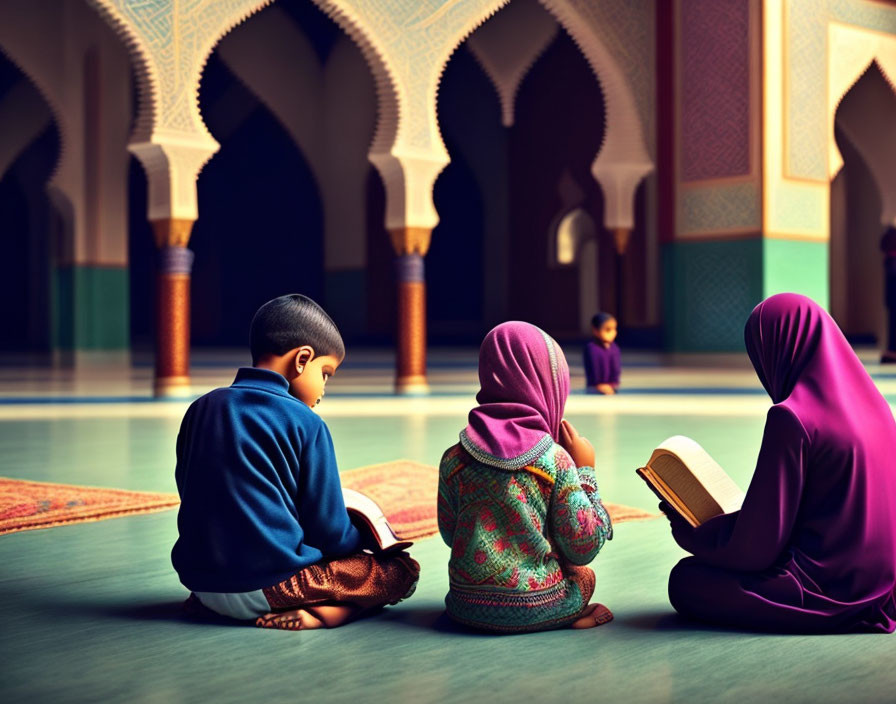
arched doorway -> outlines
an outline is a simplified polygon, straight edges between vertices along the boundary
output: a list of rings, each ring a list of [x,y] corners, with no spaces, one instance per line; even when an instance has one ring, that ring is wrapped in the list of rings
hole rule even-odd
[[[323,303],[349,340],[365,335],[368,315],[357,303],[367,288],[366,186],[369,169],[367,151],[375,124],[376,96],[374,81],[359,49],[311,0],[280,0],[250,17],[221,40],[207,61],[200,87],[200,112],[220,148],[201,172],[197,183],[199,214],[189,244],[195,255],[192,285],[192,339],[196,345],[244,346],[250,317],[264,300],[289,292],[301,292]],[[380,245],[388,249],[388,236]]]
[[[302,153],[271,113],[232,74],[214,53],[207,64],[200,92],[200,108],[207,125],[222,147],[200,174],[197,186],[200,216],[195,225],[190,244],[195,253],[192,290],[192,328],[194,345],[245,346],[252,315],[262,303],[276,296],[297,291],[321,301],[323,292],[323,246],[321,205],[317,184]]]
[[[431,336],[438,341],[437,330],[477,333],[477,338],[500,320],[521,319],[538,324],[560,338],[580,337],[585,316],[589,317],[616,293],[612,237],[598,224],[603,222],[603,195],[590,169],[603,141],[604,98],[591,68],[570,36],[541,8],[530,7],[517,18],[505,17],[510,5],[490,19],[457,49],[446,67],[438,95],[438,123],[451,160],[436,184],[434,198],[441,221],[434,231],[427,266]],[[539,12],[552,27],[545,50],[531,59],[511,106],[507,86],[502,84],[503,112],[496,91],[475,59],[490,47],[500,47],[493,37],[477,46],[477,33],[490,30],[492,22],[537,22]],[[556,228],[565,215],[578,208],[596,225],[593,244],[575,248],[574,262],[559,263],[556,256]],[[606,271],[596,271],[599,261]]]
[[[566,32],[560,32],[523,81],[517,99],[517,117],[509,136],[510,247],[509,258],[510,317],[523,317],[560,337],[576,337],[581,333],[580,322],[585,313],[579,294],[579,268],[556,261],[556,224],[571,210],[580,209],[596,223],[603,222],[603,195],[591,172],[592,161],[602,145],[604,131],[602,121],[594,118],[605,114],[601,89],[588,64]],[[610,264],[597,272],[597,263],[591,264],[602,287],[592,305],[591,315],[612,295],[616,272],[612,267],[612,238],[599,226],[598,231],[598,262]]]
[[[447,65],[440,84],[437,109],[441,133],[451,159],[436,181],[433,197],[440,223],[434,228],[427,263],[428,298],[427,313],[430,339],[437,343],[463,342],[478,343],[486,331],[504,316],[495,310],[496,299],[506,299],[506,291],[495,285],[503,280],[506,289],[506,264],[499,258],[506,249],[507,227],[507,134],[500,122],[500,109],[494,89],[470,52],[462,44]],[[493,304],[487,311],[486,296]],[[496,249],[496,241],[505,245]]]
[[[0,338],[0,351],[33,354],[47,353],[51,350],[53,313],[52,284],[55,233],[60,224],[47,192],[47,183],[58,161],[60,148],[59,135],[49,107],[25,75],[0,52],[0,220],[3,224],[3,241],[4,255],[0,260]]]
[[[884,230],[896,217],[896,151],[896,94],[876,63],[872,63],[841,100],[834,119],[835,138],[844,165],[831,183],[831,230],[830,245],[831,311],[846,335],[856,343],[875,344],[882,340],[885,330],[883,258],[879,243]]]

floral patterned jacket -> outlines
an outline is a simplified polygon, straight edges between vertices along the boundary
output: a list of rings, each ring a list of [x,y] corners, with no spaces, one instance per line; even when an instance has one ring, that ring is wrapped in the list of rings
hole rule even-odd
[[[550,587],[564,579],[563,562],[584,565],[592,561],[612,533],[610,518],[599,497],[594,469],[590,467],[577,467],[566,450],[555,442],[543,455],[526,467],[509,470],[478,462],[459,444],[448,449],[441,459],[438,498],[438,523],[442,538],[451,549],[449,577],[452,586],[467,588],[485,587],[522,591],[532,591]]]

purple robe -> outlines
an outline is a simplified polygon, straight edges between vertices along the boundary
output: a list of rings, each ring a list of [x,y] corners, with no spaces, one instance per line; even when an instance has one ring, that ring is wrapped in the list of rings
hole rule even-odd
[[[608,348],[593,339],[584,346],[584,367],[586,378],[586,385],[589,390],[593,390],[598,384],[606,383],[618,388],[620,382],[621,368],[621,358],[619,346],[614,341]]]
[[[762,630],[810,632],[892,632],[896,626],[896,508],[896,423],[889,407],[831,317],[808,297],[781,293],[756,306],[747,323],[745,337],[749,357],[774,404],[769,411],[756,468],[741,511],[716,517],[694,529],[678,518],[672,520],[675,541],[695,556],[682,560],[670,574],[669,593],[671,604],[682,614],[712,622]]]

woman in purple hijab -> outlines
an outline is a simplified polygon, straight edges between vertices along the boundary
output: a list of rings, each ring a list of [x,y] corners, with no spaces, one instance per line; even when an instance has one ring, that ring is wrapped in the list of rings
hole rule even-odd
[[[675,541],[694,556],[680,561],[669,577],[670,602],[680,614],[715,623],[769,631],[808,632],[892,632],[896,626],[896,506],[896,425],[892,412],[832,318],[810,298],[795,294],[778,294],[756,306],[744,330],[747,352],[774,405],[769,410],[757,465],[741,511],[712,518],[695,529],[674,514],[671,518]]]
[[[469,424],[460,434],[460,442],[447,450],[441,459],[438,499],[438,519],[441,536],[451,549],[446,610],[455,621],[478,628],[498,632],[532,631],[569,626],[586,629],[611,620],[612,614],[600,604],[589,604],[596,581],[589,564],[612,533],[610,519],[600,499],[595,478],[593,448],[562,417],[569,390],[569,373],[565,358],[557,343],[539,328],[523,322],[507,322],[487,333],[480,350],[478,406],[469,413]]]

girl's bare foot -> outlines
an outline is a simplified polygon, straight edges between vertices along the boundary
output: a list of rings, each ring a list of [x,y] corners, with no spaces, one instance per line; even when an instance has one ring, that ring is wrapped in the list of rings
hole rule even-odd
[[[584,629],[593,628],[607,623],[613,619],[613,614],[608,608],[601,604],[594,603],[588,605],[581,616],[571,624],[571,628],[576,629]]]
[[[357,607],[348,605],[334,605],[330,606],[318,606],[266,614],[256,619],[256,626],[264,628],[275,628],[287,630],[311,630],[321,628],[333,628],[345,624],[359,614],[361,610]]]

